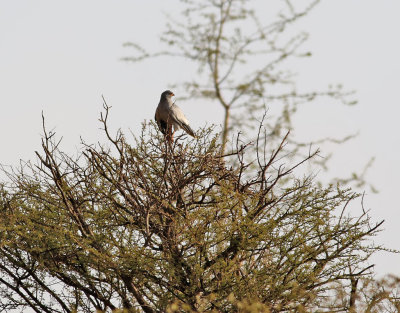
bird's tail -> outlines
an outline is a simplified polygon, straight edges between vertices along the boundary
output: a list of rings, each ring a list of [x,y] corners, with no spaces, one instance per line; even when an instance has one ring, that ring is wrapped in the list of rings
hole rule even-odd
[[[180,123],[181,128],[185,130],[185,132],[189,134],[191,136],[195,138],[196,138],[196,136],[194,132],[189,125],[188,125],[184,123]]]

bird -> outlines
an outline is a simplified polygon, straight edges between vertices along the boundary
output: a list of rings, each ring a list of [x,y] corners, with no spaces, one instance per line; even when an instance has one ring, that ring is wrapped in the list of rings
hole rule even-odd
[[[173,139],[174,132],[180,129],[182,129],[192,137],[196,138],[195,134],[191,127],[189,126],[189,122],[185,116],[182,111],[172,100],[174,94],[171,90],[166,90],[161,94],[160,101],[157,107],[155,114],[155,120],[161,132],[165,135],[167,140],[172,143]],[[174,129],[172,132],[172,127]]]

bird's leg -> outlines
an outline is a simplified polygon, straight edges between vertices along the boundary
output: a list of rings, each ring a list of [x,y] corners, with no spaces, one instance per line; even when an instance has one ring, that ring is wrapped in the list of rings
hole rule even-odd
[[[171,144],[173,141],[173,136],[172,129],[172,125],[170,125],[172,124],[168,125],[166,140],[167,138],[167,142],[168,140]]]

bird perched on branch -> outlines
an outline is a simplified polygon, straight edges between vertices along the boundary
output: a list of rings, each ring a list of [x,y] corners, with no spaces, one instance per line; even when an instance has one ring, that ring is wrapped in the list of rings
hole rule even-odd
[[[159,128],[169,142],[173,142],[173,136],[175,131],[182,129],[187,133],[193,137],[195,137],[194,132],[189,125],[189,122],[179,107],[173,103],[172,98],[175,94],[169,90],[165,90],[161,95],[160,101],[156,110],[155,115],[155,119]],[[171,129],[174,128],[174,130]]]

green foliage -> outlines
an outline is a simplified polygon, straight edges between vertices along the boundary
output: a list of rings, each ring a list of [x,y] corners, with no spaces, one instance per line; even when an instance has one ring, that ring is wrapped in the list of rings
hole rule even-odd
[[[235,151],[221,156],[221,147],[211,129],[201,129],[197,140],[179,136],[170,146],[152,125],[143,125],[142,134],[131,143],[119,131],[115,138],[109,134],[107,125],[108,107],[102,120],[109,143],[105,145],[82,143],[80,154],[75,158],[63,152],[53,134],[44,132],[43,147],[36,164],[29,163],[8,172],[10,180],[2,184],[0,203],[0,283],[1,309],[6,312],[16,308],[29,307],[41,312],[84,312],[122,310],[129,312],[202,311],[229,312],[279,312],[308,310],[320,305],[329,294],[333,283],[365,275],[369,256],[378,249],[368,241],[376,234],[381,223],[372,226],[366,211],[352,217],[345,209],[358,195],[350,190],[332,186],[320,187],[313,183],[313,177],[295,178],[294,170],[318,155],[317,150],[292,167],[281,154],[284,141],[269,155],[259,155],[253,162],[247,163],[245,155],[260,147],[238,144]]]

